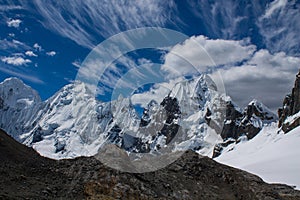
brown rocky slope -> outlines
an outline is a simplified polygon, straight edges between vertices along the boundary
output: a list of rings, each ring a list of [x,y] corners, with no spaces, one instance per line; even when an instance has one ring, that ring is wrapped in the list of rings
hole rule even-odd
[[[295,190],[289,186],[278,184],[268,184],[263,182],[259,177],[243,171],[220,164],[206,157],[202,157],[191,151],[184,153],[182,157],[168,167],[154,172],[139,174],[133,174],[120,172],[109,168],[100,163],[97,159],[84,157],[75,159],[55,161],[40,156],[33,150],[16,142],[4,132],[0,130],[0,199],[300,199],[300,191]]]

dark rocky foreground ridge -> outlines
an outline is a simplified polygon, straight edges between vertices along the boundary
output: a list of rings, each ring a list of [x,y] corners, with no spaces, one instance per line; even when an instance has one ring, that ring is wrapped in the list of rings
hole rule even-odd
[[[32,149],[18,143],[4,132],[0,130],[0,199],[231,199],[300,199],[300,191],[294,190],[292,187],[280,184],[268,184],[263,182],[261,178],[246,172],[220,164],[206,157],[203,157],[191,151],[184,153],[182,157],[168,167],[154,172],[139,174],[124,173],[108,168],[92,157],[82,157],[71,160],[63,160],[57,161],[48,159],[40,156]]]

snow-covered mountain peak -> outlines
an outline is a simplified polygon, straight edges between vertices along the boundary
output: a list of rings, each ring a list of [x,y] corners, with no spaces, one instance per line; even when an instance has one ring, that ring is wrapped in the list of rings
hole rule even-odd
[[[266,110],[271,111],[266,107],[268,106],[266,106],[261,102],[256,99],[254,99],[247,104],[249,105],[253,105],[260,109],[261,110]]]
[[[139,126],[140,120],[136,111],[135,108],[134,108],[130,98],[125,98],[121,95],[120,95],[117,100],[110,102],[111,109],[110,107],[110,109],[113,116],[114,120],[113,124],[125,130],[135,131],[137,130]]]
[[[30,87],[23,83],[20,79],[16,78],[9,78],[0,83],[0,127],[9,132],[17,141],[24,142],[20,137],[25,132],[32,129],[36,116],[42,108],[44,104],[41,100],[37,92]]]
[[[206,75],[207,74],[203,74],[198,78],[197,83],[197,88],[195,89],[200,88],[210,88],[208,89],[213,90],[217,91],[217,87],[215,83],[210,76]]]
[[[207,108],[211,109],[216,99],[220,97],[220,96],[215,89],[213,82],[207,75],[202,75],[198,78],[191,79],[189,80],[181,81],[175,84],[175,85],[170,92],[168,96],[176,99],[180,107],[181,112],[183,117],[189,116],[200,110],[204,111]]]
[[[184,80],[177,83],[175,85],[172,89],[169,94],[170,97],[175,98],[180,102],[186,98],[196,98],[203,97],[203,98],[207,97],[207,92],[208,90],[212,90],[216,91],[216,86],[209,76],[205,75],[202,75],[198,78],[196,78],[188,80]]]
[[[0,103],[2,106],[0,105],[0,107],[8,106],[8,107],[13,108],[22,109],[34,106],[34,104],[40,103],[41,99],[37,92],[17,78],[7,78],[9,79],[5,79],[1,84],[0,82]]]
[[[46,101],[51,103],[51,105],[54,104],[60,106],[62,106],[67,105],[72,103],[73,106],[75,106],[80,102],[85,102],[87,103],[92,101],[95,102],[96,100],[95,98],[90,92],[84,83],[80,82],[75,82],[65,86],[61,89],[49,99]]]
[[[255,116],[260,118],[261,119],[263,123],[270,123],[275,121],[278,119],[277,115],[273,113],[270,109],[261,102],[255,99],[253,99],[248,105],[245,109],[245,111],[249,116],[251,115],[255,117]]]
[[[191,82],[189,81],[183,81],[176,83],[174,87],[172,89],[169,94],[169,97],[176,98],[179,102],[184,101],[187,99],[185,98],[190,98],[192,96],[193,92],[193,87],[192,89],[189,83]]]
[[[12,85],[16,85],[21,84],[25,85],[23,82],[23,81],[16,77],[9,77],[11,78],[7,78],[1,83],[0,84],[9,85],[9,84]]]

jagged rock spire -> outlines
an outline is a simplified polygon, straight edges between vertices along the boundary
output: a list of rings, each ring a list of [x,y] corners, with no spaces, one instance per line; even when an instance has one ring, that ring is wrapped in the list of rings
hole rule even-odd
[[[300,110],[300,68],[299,71],[297,75],[296,74],[296,78],[293,89],[292,88],[292,93],[287,95],[286,96],[283,101],[283,107],[278,109],[279,122],[278,126],[279,128],[282,127],[282,130],[285,132],[292,130],[292,129],[300,124],[300,118],[297,119],[292,122],[294,123],[285,123],[286,118],[293,115],[299,112]]]

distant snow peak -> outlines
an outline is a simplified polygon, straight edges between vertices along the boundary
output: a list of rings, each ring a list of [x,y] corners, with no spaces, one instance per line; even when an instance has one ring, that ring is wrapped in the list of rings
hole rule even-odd
[[[278,120],[278,118],[276,114],[275,114],[261,102],[255,99],[254,99],[248,104],[247,108],[247,112],[250,114],[251,111],[253,116],[259,117],[262,121],[262,123],[270,123]],[[253,110],[250,110],[251,109]]]
[[[41,102],[41,100],[37,92],[26,85],[20,79],[16,78],[7,78],[1,83],[0,84],[0,97],[8,106],[12,107],[16,107],[19,103],[23,101],[24,103],[27,99],[27,102],[33,102],[37,103]]]
[[[32,129],[32,125],[34,121],[36,116],[40,110],[43,106],[43,103],[37,92],[28,86],[23,83],[20,79],[16,78],[8,78],[3,81],[0,85],[0,122],[1,128],[5,129],[8,133],[9,131],[15,139],[21,142],[23,141],[21,135]]]

